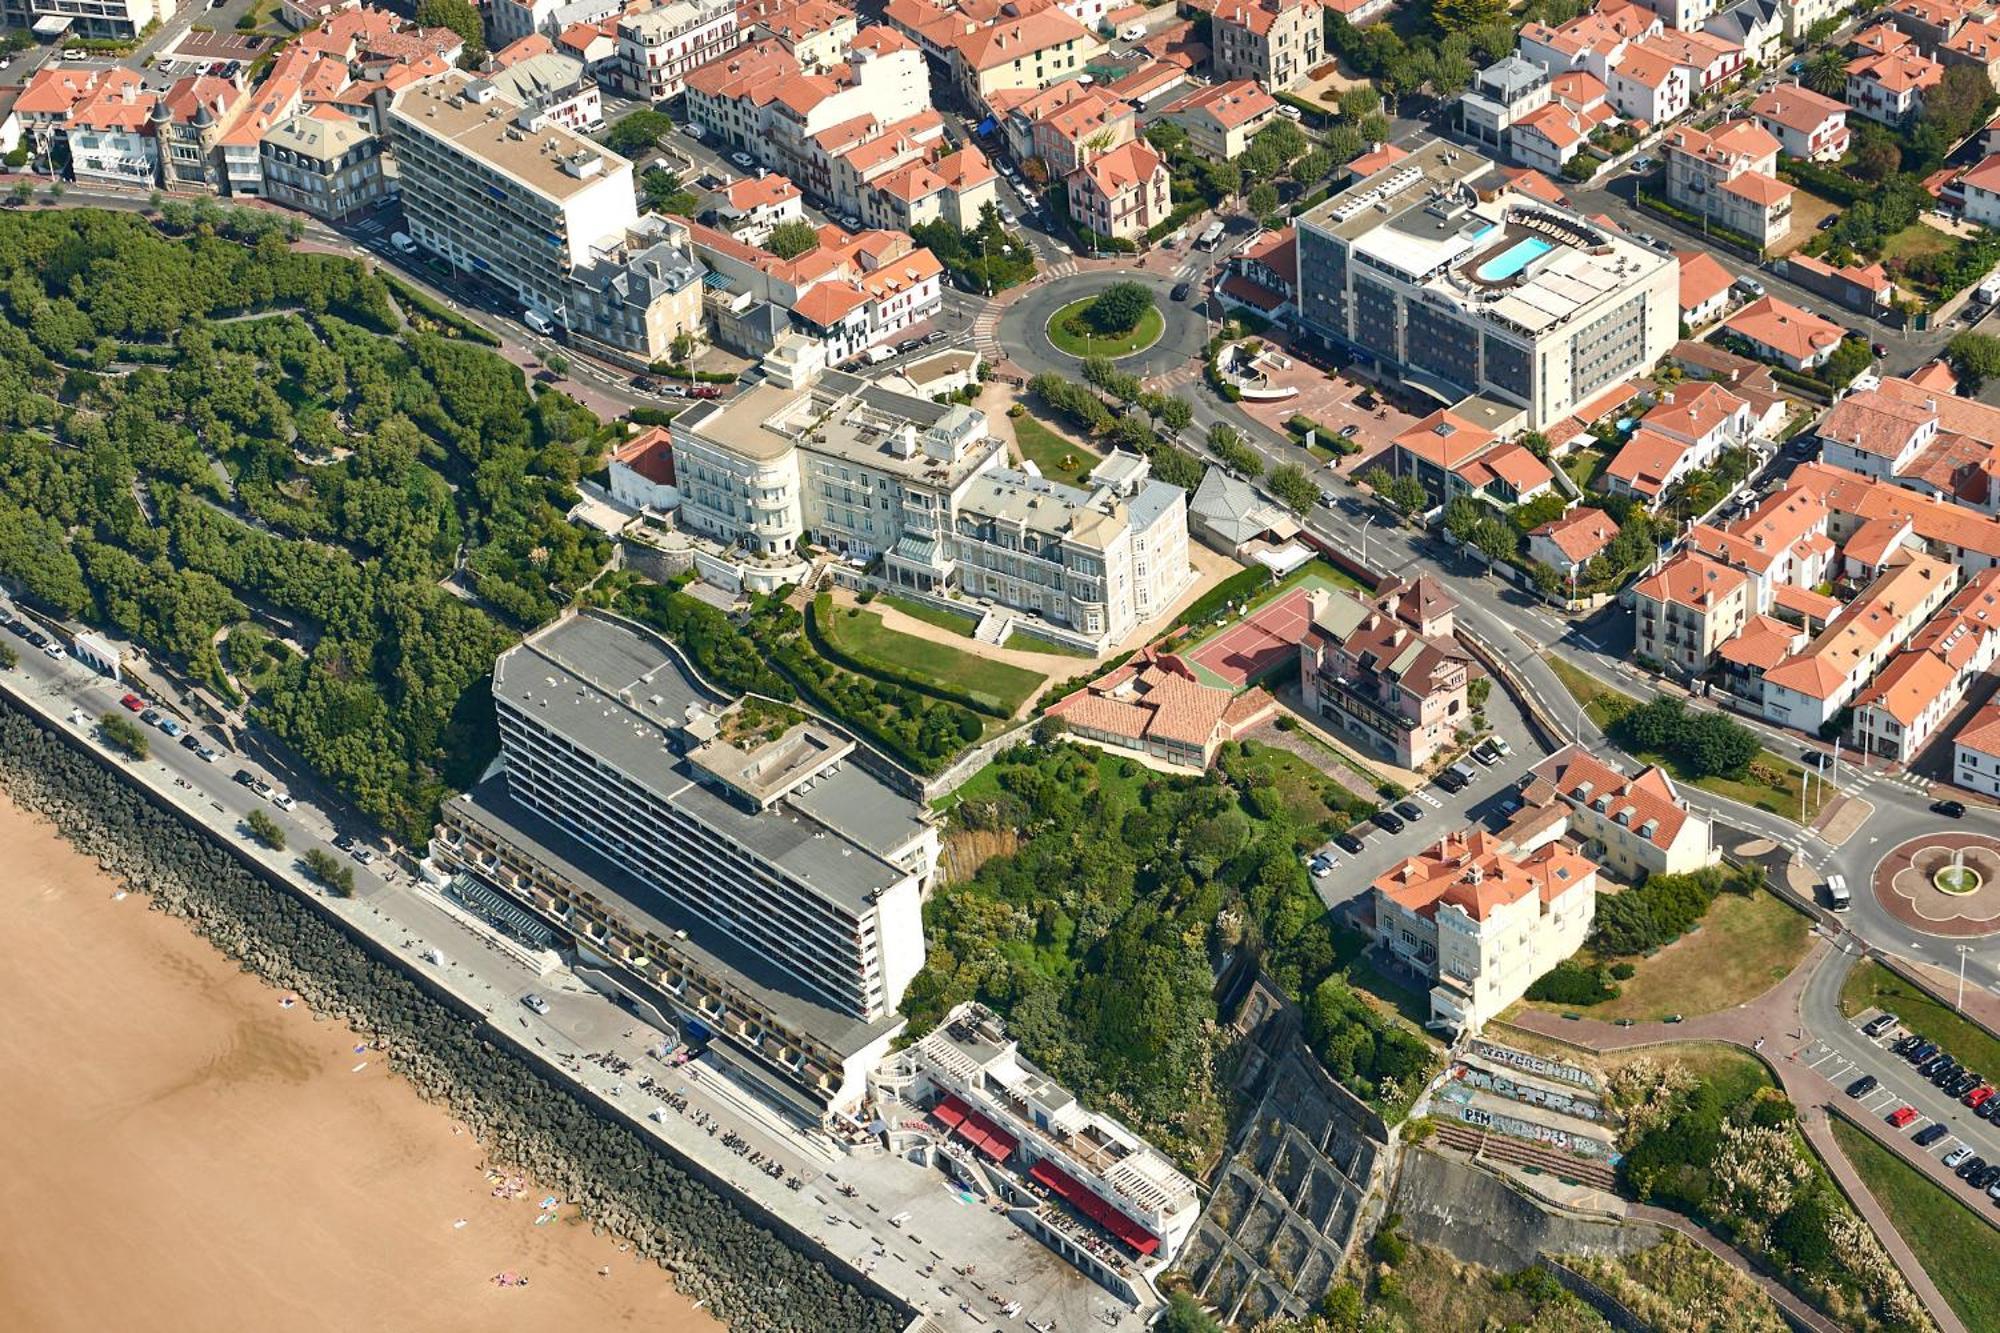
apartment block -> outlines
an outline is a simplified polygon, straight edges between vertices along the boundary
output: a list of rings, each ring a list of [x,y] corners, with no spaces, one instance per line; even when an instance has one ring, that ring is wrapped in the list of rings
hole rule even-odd
[[[1971,717],[1953,739],[1953,757],[1952,780],[1956,785],[1991,796],[2000,796],[2000,701],[1987,703]]]
[[[1152,228],[1167,222],[1172,212],[1171,179],[1163,158],[1145,143],[1131,142],[1094,158],[1075,172],[1068,181],[1068,203],[1071,219],[1102,236],[1136,241]]]
[[[1762,711],[1768,721],[1812,732],[1834,720],[1955,590],[1960,577],[1954,566],[1930,556],[1905,552],[1851,601],[1841,615],[1803,648],[1764,673]]]
[[[1269,92],[1246,80],[1216,85],[1196,92],[1169,105],[1162,115],[1185,130],[1194,149],[1203,155],[1218,160],[1233,160],[1245,153],[1254,137],[1278,115],[1279,105]]]
[[[701,271],[675,231],[656,218],[638,219],[630,162],[504,99],[493,82],[454,73],[398,94],[389,113],[410,234],[425,248],[512,289],[525,306],[606,355],[631,363],[648,363],[666,356],[674,336],[699,329]]]
[[[1776,138],[1783,154],[1802,160],[1836,162],[1845,156],[1851,140],[1846,105],[1799,85],[1785,85],[1761,94],[1750,106],[1757,123]]]
[[[1962,700],[1974,678],[1992,669],[2000,654],[2000,569],[1987,569],[1969,579],[1943,608],[1920,628],[1856,700],[1848,731],[1858,749],[1906,764],[1915,759]]]
[[[1606,490],[1639,499],[1651,506],[1660,503],[1670,489],[1692,474],[1715,463],[1724,450],[1744,446],[1752,439],[1755,423],[1749,403],[1716,383],[1697,381],[1664,391],[1659,402],[1640,419],[1639,425],[1605,470]]]
[[[0,0],[0,23],[29,30],[42,40],[64,36],[106,39],[135,39],[155,26],[167,23],[177,12],[176,0]]]
[[[1775,178],[1780,141],[1754,120],[1735,120],[1711,133],[1684,126],[1670,131],[1663,140],[1667,169],[1667,193],[1669,200],[1767,248],[1790,234],[1793,188]]]
[[[1435,982],[1430,992],[1431,1025],[1473,1033],[1523,995],[1535,979],[1580,949],[1594,920],[1598,867],[1583,857],[1551,843],[1524,855],[1514,855],[1491,834],[1478,829],[1446,836],[1420,853],[1403,859],[1371,883],[1376,937],[1396,959]]]
[[[1244,80],[1259,84],[1268,91],[1290,90],[1325,59],[1323,7],[1305,0],[1223,0],[1213,10],[1210,37],[1214,75],[1219,82]]]
[[[339,219],[375,205],[389,193],[380,139],[350,118],[325,110],[293,117],[276,126],[260,140],[261,168],[265,198],[323,219]]]
[[[627,96],[656,103],[681,94],[687,73],[729,52],[742,42],[735,0],[676,0],[650,8],[630,7],[616,25],[616,75],[620,90]]]
[[[1718,648],[1743,629],[1753,612],[1751,581],[1746,574],[1692,552],[1682,552],[1633,587],[1636,655],[1652,659],[1688,675],[1699,675],[1713,666]]]
[[[1684,874],[1715,864],[1722,858],[1708,820],[1689,810],[1669,774],[1653,765],[1629,778],[1580,746],[1570,745],[1537,763],[1521,781],[1523,799],[1528,808],[1558,807],[1566,813],[1560,829],[1545,829],[1541,837],[1569,836],[1582,856],[1635,881],[1654,874]]]
[[[941,304],[942,265],[928,249],[915,246],[906,234],[873,229],[850,235],[831,225],[821,227],[816,248],[787,261],[713,228],[690,223],[687,229],[695,253],[711,272],[704,299],[719,343],[745,355],[763,357],[785,342],[804,343],[821,367],[841,364],[930,316]]]
[[[1635,243],[1619,231],[1507,184],[1489,161],[1461,147],[1436,141],[1312,208],[1297,221],[1300,304],[1305,330],[1357,356],[1373,371],[1451,401],[1474,394],[1519,408],[1522,427],[1540,430],[1576,412],[1607,388],[1650,367],[1673,346],[1678,334],[1678,266],[1670,257]]]
[[[1451,636],[1453,604],[1440,586],[1426,578],[1366,601],[1344,592],[1311,592],[1311,621],[1300,644],[1300,682],[1307,713],[1358,749],[1411,769],[1424,768],[1470,721],[1467,688],[1471,675],[1470,661]]]
[[[796,710],[778,718],[709,696],[665,639],[604,613],[569,614],[499,657],[493,678],[504,774],[447,803],[430,855],[445,872],[470,874],[566,935],[581,967],[608,979],[646,1014],[677,1026],[795,1118],[809,1121],[859,1115],[867,1071],[882,1059],[903,1023],[895,1008],[925,956],[919,902],[935,866],[939,840],[927,813],[855,764],[853,740]]]

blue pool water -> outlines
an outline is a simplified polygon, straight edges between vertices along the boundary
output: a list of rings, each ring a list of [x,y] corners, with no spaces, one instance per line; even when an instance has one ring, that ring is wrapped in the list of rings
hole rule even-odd
[[[1517,242],[1498,256],[1481,265],[1475,275],[1481,282],[1496,283],[1512,278],[1534,261],[1554,248],[1552,243],[1537,237],[1527,237]]]

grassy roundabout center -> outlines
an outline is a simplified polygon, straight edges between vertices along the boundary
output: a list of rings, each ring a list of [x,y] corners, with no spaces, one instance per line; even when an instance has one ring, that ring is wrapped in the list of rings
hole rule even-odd
[[[1942,892],[1958,895],[1971,894],[1981,888],[1982,878],[1978,872],[1968,867],[1955,868],[1947,867],[1935,872],[1932,877],[1934,885]]]
[[[1152,346],[1163,335],[1165,323],[1163,314],[1157,306],[1148,307],[1131,330],[1119,335],[1100,335],[1091,330],[1083,315],[1097,298],[1093,295],[1063,306],[1049,320],[1045,330],[1049,339],[1057,349],[1077,357],[1097,356],[1115,359],[1135,354]]]

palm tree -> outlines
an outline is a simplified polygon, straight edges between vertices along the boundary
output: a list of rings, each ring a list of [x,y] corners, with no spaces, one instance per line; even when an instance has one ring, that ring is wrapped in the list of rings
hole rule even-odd
[[[1838,51],[1827,49],[1816,54],[1808,62],[1802,78],[1805,85],[1815,91],[1831,97],[1837,97],[1845,91],[1847,76],[1847,62]]]

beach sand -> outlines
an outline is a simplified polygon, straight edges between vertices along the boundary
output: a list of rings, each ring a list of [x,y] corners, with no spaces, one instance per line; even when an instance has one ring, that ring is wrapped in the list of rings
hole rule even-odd
[[[479,1168],[483,1150],[441,1108],[426,1103],[341,1024],[323,1020],[238,969],[181,922],[150,910],[142,895],[116,900],[117,884],[40,822],[0,799],[0,1079],[0,1328],[20,1333],[146,1328],[151,1333],[222,1329],[351,1330],[636,1329],[712,1333],[723,1326],[677,1293],[665,1271],[619,1252],[565,1206],[554,1223],[533,1225],[546,1189],[499,1201]],[[511,1268],[531,1280],[527,1289],[498,1289],[491,1276]]]

